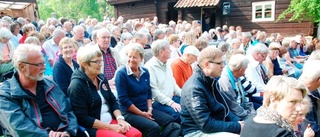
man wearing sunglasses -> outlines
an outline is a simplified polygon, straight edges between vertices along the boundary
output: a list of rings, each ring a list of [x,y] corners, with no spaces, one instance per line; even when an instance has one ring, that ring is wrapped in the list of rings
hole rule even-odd
[[[195,71],[191,77],[187,81],[184,85],[181,92],[181,114],[180,112],[182,135],[185,137],[197,137],[208,136],[212,137],[216,136],[239,137],[239,134],[244,124],[235,114],[231,112],[226,101],[224,97],[219,90],[219,86],[217,78],[220,77],[222,71],[225,65],[222,59],[223,54],[221,50],[214,47],[214,46],[210,46],[202,50],[197,60],[198,64]]]
[[[52,81],[44,78],[44,72],[45,68],[44,59],[41,53],[41,49],[39,47],[32,45],[19,45],[14,54],[13,59],[13,64],[17,71],[12,78],[3,83],[0,88],[0,122],[3,128],[4,134],[6,136],[34,136],[65,137],[75,136],[77,131],[78,125],[75,116],[72,111],[70,104],[60,88]]]

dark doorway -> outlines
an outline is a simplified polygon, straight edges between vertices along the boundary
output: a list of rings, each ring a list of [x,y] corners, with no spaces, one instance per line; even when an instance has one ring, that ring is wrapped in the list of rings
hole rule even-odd
[[[206,8],[202,10],[202,30],[204,31],[208,31],[212,28],[215,28],[216,24],[216,12],[215,8]]]
[[[174,4],[175,6],[176,2],[169,2],[167,5],[168,9],[167,16],[167,22],[168,24],[170,20],[172,20],[176,22],[177,22],[178,16],[178,11],[174,8]]]

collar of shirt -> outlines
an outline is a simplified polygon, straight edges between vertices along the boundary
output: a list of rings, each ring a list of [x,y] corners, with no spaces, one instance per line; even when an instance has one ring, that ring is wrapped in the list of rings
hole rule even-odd
[[[110,54],[111,52],[111,50],[109,46],[106,51],[108,52],[104,52],[103,50],[100,51],[104,54]]]
[[[252,55],[250,53],[249,61],[250,59],[250,65],[256,67],[258,67],[260,63],[254,59]]]
[[[51,44],[49,45],[55,46],[59,46],[54,42],[53,37],[52,39],[50,39],[49,43]]]
[[[158,58],[155,57],[155,59],[157,63],[156,65],[164,69],[164,71],[166,67],[166,63],[161,62]]]
[[[133,75],[133,72],[131,68],[127,65],[126,68],[128,77],[129,75]],[[141,77],[145,72],[142,68],[143,67],[139,66],[140,74]]]

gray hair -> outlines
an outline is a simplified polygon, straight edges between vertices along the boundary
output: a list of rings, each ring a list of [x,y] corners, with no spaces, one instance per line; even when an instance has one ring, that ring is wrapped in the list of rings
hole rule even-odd
[[[130,46],[129,47],[126,52],[126,56],[127,55],[129,51],[133,51],[138,52],[142,60],[144,57],[144,50],[142,46],[140,44],[136,43],[131,43],[128,45],[126,46]]]
[[[44,24],[45,26],[45,24],[44,20],[39,20],[38,22],[38,26],[41,28]]]
[[[143,38],[143,37],[148,35],[146,34],[148,33],[140,32],[141,31],[137,32],[134,34],[134,38],[136,39],[140,39],[139,40]]]
[[[16,19],[18,20],[17,21],[22,24],[24,24],[25,20],[24,18],[20,17]]]
[[[242,35],[243,38],[251,39],[252,37],[251,33],[249,32],[243,32]]]
[[[89,62],[92,58],[97,57],[102,57],[102,53],[100,49],[98,48],[100,47],[94,46],[83,46],[82,48],[81,46],[77,52],[77,62],[80,66],[80,70],[81,70],[85,71],[84,66],[83,68],[82,63],[90,64],[89,63]]]
[[[98,30],[102,28],[103,28],[103,26],[98,24],[94,26],[93,30]]]
[[[29,55],[32,51],[35,51],[39,53],[39,54],[43,54],[41,52],[41,47],[39,46],[35,46],[31,44],[21,44],[15,49],[13,57],[12,61],[13,59],[13,64],[15,68],[19,71],[20,71],[18,65],[19,62],[23,61],[27,61],[27,59]]]
[[[231,45],[238,42],[242,42],[239,40],[241,39],[235,38],[231,40]]]
[[[123,33],[122,32],[120,39],[121,43],[122,42],[125,40],[134,38],[133,37],[133,35],[131,33],[127,32]]]
[[[112,32],[110,33],[114,33],[116,30],[120,30],[120,27],[116,26],[112,26],[114,27],[111,27],[110,31]]]
[[[99,30],[93,30],[92,33],[91,37],[92,41],[95,41],[97,37],[97,31]]]
[[[166,40],[157,40],[153,42],[151,46],[152,52],[152,54],[156,57],[159,55],[160,51],[164,50],[165,47],[171,44]]]
[[[159,35],[164,34],[165,34],[163,30],[161,29],[156,29],[154,32],[154,36],[153,36],[155,40],[157,40]]]
[[[52,35],[52,38],[55,39],[63,35],[64,37],[65,33],[64,30],[60,29],[55,29]]]
[[[228,63],[229,66],[232,71],[241,69],[242,68],[247,68],[248,65],[250,61],[249,60],[245,55],[241,54],[236,54],[232,56],[231,57]]]
[[[84,28],[83,27],[78,25],[79,26],[75,26],[73,29],[73,33],[77,33],[78,31],[83,30],[84,32]]]
[[[2,20],[4,20],[8,22],[9,24],[12,23],[12,18],[8,16],[4,16],[3,18],[2,16]]]
[[[138,31],[140,32],[147,33],[149,33],[149,30],[146,28],[142,28]]]
[[[33,36],[30,36],[26,38],[25,43],[25,44],[29,44],[40,45],[40,41],[37,37]]]
[[[11,39],[11,38],[13,35],[9,29],[5,28],[1,28],[0,31],[0,39],[6,38],[7,39]]]
[[[269,51],[266,45],[262,43],[257,43],[256,45],[252,47],[252,54],[257,53],[264,54],[265,53],[269,53]]]
[[[165,34],[167,34],[172,31],[173,31],[173,28],[171,27],[167,27],[165,30]]]
[[[108,32],[106,33],[111,34],[109,30],[105,28],[103,28],[98,30],[97,31],[97,37],[100,37],[101,34],[105,32]]]
[[[306,61],[303,67],[303,71],[300,77],[299,76],[299,80],[301,80],[306,84],[308,84],[319,79],[320,77],[320,60],[309,60],[307,61]]]
[[[227,42],[220,42],[218,46],[218,50],[219,49],[223,52],[227,52],[230,46]]]

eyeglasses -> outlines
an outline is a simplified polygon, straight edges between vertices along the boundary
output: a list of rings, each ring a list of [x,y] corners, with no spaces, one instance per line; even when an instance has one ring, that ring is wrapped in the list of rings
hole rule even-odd
[[[263,55],[261,52],[260,55],[264,58],[268,55]]]
[[[94,61],[89,61],[90,63],[94,63],[98,65],[102,64],[103,62],[103,60],[98,60]]]
[[[26,62],[21,61],[22,63],[35,66],[40,67],[45,66],[45,62],[38,63],[34,63]]]
[[[223,61],[219,62],[209,61],[207,62],[212,63],[219,65],[225,65],[225,62]]]

